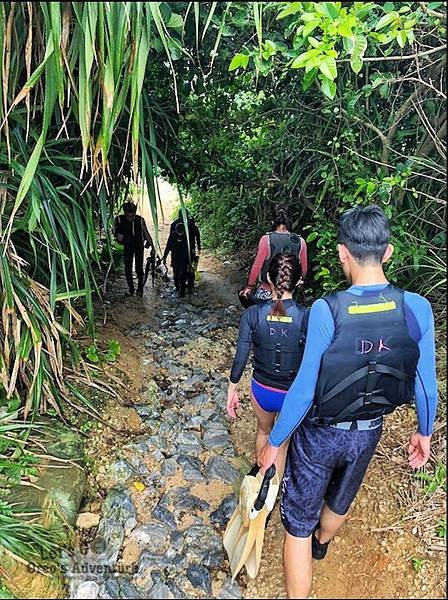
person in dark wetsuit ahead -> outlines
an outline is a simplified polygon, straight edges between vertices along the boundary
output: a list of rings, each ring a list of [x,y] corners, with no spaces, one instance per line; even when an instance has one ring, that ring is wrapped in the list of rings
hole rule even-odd
[[[135,259],[135,268],[138,282],[137,291],[137,295],[142,296],[144,283],[143,261],[144,257],[144,247],[148,248],[152,247],[155,252],[154,244],[145,222],[144,218],[136,214],[137,206],[133,203],[128,201],[123,204],[123,210],[124,214],[117,216],[115,220],[115,235],[118,242],[124,245],[123,257],[124,257],[125,274],[129,290],[129,295],[133,296],[135,292],[132,267]]]
[[[301,266],[301,275],[304,280],[307,272],[307,247],[304,239],[291,231],[291,221],[287,209],[281,206],[276,206],[273,213],[272,222],[272,231],[262,236],[259,242],[256,256],[250,272],[247,284],[239,293],[240,301],[244,307],[272,299],[272,292],[267,277],[270,262],[274,256],[280,253],[291,253],[298,258]]]
[[[277,254],[269,263],[268,278],[276,301],[266,302],[249,307],[242,316],[236,354],[231,371],[227,402],[227,410],[230,417],[234,418],[239,405],[237,386],[247,362],[252,344],[254,349],[253,362],[253,378],[251,384],[251,400],[258,422],[256,440],[256,451],[257,455],[266,443],[277,413],[281,410],[283,400],[299,369],[305,341],[308,310],[294,301],[292,294],[301,277],[301,265],[294,254]],[[281,448],[276,464],[280,480],[283,474],[288,441]]]
[[[170,231],[162,261],[165,263],[168,255],[171,251],[172,266],[173,270],[173,277],[176,289],[180,297],[185,297],[185,291],[192,292],[194,285],[195,275],[194,271],[201,251],[201,243],[199,230],[193,218],[186,210],[187,215],[190,247],[189,247],[184,223],[181,212],[179,210],[179,217],[171,224]]]

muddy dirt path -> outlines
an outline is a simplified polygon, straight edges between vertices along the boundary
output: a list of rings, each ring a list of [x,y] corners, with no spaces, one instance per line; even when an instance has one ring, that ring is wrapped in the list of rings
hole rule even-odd
[[[405,468],[404,445],[413,424],[413,416],[402,412],[388,419],[384,437],[348,519],[340,534],[332,543],[325,561],[315,564],[312,598],[445,598],[444,556],[438,549],[430,549],[419,525],[411,527],[396,521],[413,504],[414,510],[422,510],[421,489]],[[244,275],[236,268],[205,253],[200,260],[201,280],[194,293],[184,301],[175,299],[172,288],[146,286],[144,298],[125,298],[126,283],[121,277],[109,294],[103,336],[120,340],[122,351],[119,367],[128,375],[127,392],[130,408],[110,408],[117,411],[117,420],[135,426],[135,438],[141,435],[142,421],[132,408],[147,391],[148,380],[152,378],[160,385],[176,375],[176,370],[187,366],[204,368],[215,377],[227,376],[232,361],[240,308],[235,306],[237,290],[244,281]],[[282,570],[282,551],[283,531],[277,506],[266,532],[261,570],[256,580],[252,581],[243,573],[237,578],[241,587],[223,593],[222,583],[228,575],[228,563],[224,560],[213,582],[213,597],[286,598]],[[237,457],[245,458],[239,465],[247,465],[252,462],[255,424],[248,397],[250,365],[241,381],[242,417],[230,426],[230,435]],[[178,320],[184,309],[186,326],[193,328],[198,314],[218,323],[208,331],[203,330],[186,347],[181,327],[170,330],[168,368],[161,369],[167,336],[163,324],[169,323],[170,315]],[[163,250],[173,210],[177,203],[176,193],[167,185],[161,184],[165,221],[160,225],[159,236]],[[213,488],[199,485],[195,494],[208,503],[207,514],[217,510],[228,489],[218,485]],[[96,442],[95,453],[111,453],[112,437],[105,436]],[[154,350],[157,339],[161,340],[161,363],[152,362],[147,346]],[[141,523],[146,517],[144,502],[134,497],[138,510],[137,520]],[[196,588],[186,597],[205,597]],[[226,390],[221,377],[220,393]],[[224,395],[219,404],[224,413]]]

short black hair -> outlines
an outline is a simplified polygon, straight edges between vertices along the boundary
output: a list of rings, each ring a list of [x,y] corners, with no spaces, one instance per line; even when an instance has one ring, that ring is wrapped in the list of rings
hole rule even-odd
[[[381,263],[390,239],[391,234],[389,222],[383,210],[378,205],[370,205],[364,207],[358,206],[343,213],[340,219],[338,231],[338,242],[345,245],[348,249],[350,253],[360,264],[373,263]]]
[[[133,203],[129,201],[128,201],[123,204],[123,209],[124,213],[129,213],[127,214],[134,213],[135,213],[137,209],[137,206]]]

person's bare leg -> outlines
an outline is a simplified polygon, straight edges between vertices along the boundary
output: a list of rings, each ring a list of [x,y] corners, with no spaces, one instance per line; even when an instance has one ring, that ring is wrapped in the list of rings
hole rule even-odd
[[[275,413],[264,411],[258,404],[251,393],[251,400],[252,406],[257,418],[257,430],[255,447],[256,455],[257,456],[267,443],[269,435],[272,429],[275,417]]]
[[[257,418],[256,455],[261,451],[268,441],[268,438],[273,426],[276,415],[276,413],[268,412],[263,410],[256,401],[251,393],[251,403]],[[285,468],[286,456],[289,443],[289,437],[279,448],[277,459],[275,463],[280,482],[281,481]]]
[[[284,573],[288,598],[293,599],[298,599],[307,598],[310,592],[312,581],[312,565],[311,542],[311,536],[304,538],[295,537],[286,532],[284,547]]]
[[[316,530],[315,536],[319,543],[325,544],[331,540],[347,518],[348,512],[343,515],[339,515],[331,510],[326,503],[324,503],[320,517],[320,529]]]

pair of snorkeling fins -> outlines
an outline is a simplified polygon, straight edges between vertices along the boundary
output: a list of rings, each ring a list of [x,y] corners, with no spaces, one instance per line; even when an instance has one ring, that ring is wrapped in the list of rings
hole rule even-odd
[[[249,577],[255,578],[260,568],[263,544],[267,519],[274,506],[279,489],[280,483],[274,464],[262,476],[257,465],[245,476],[242,482],[239,495],[239,503],[228,523],[223,538],[223,544],[228,556],[233,581],[244,565]]]

